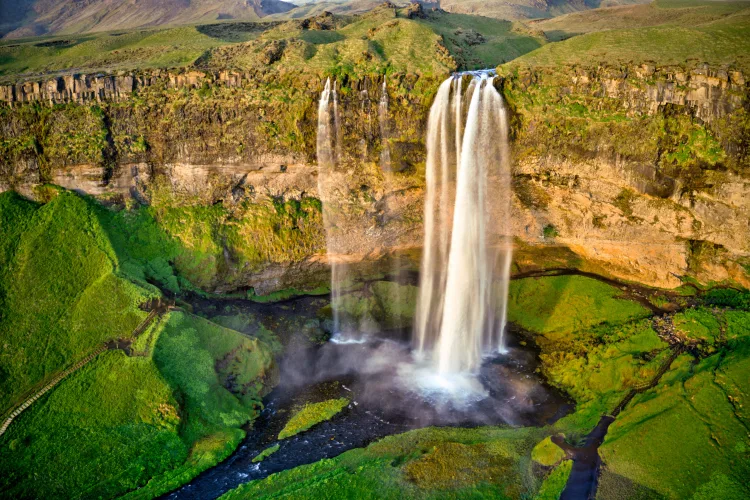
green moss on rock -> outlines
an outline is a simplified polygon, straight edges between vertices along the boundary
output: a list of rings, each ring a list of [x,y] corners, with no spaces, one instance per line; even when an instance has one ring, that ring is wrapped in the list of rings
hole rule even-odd
[[[316,403],[307,404],[293,415],[279,434],[278,438],[281,440],[307,430],[319,423],[330,419],[338,413],[349,404],[348,398],[338,398]]]
[[[558,446],[552,442],[549,436],[548,436],[537,444],[532,450],[531,457],[533,461],[543,466],[548,467],[554,466],[561,462],[565,455],[564,451]]]

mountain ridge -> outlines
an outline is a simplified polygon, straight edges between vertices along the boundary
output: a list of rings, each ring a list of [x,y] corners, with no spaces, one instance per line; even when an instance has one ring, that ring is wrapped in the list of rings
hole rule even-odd
[[[296,6],[282,0],[127,0],[120,2],[113,0],[20,0],[17,4],[0,6],[0,17],[6,21],[0,23],[0,35],[6,38],[21,38],[51,34],[66,34],[186,24],[234,19],[255,21],[270,15],[291,11]]]
[[[257,0],[19,0],[15,2],[0,3],[0,38],[16,39],[46,35],[61,35],[163,26],[172,26],[228,20],[256,21],[269,16],[281,19],[308,17],[326,10],[335,13],[362,13],[373,9],[384,2],[376,0],[311,1]],[[547,18],[578,11],[615,5],[646,3],[650,0],[441,0],[436,2],[418,1],[427,8],[439,8],[448,12],[512,20]],[[409,2],[399,1],[400,6]]]

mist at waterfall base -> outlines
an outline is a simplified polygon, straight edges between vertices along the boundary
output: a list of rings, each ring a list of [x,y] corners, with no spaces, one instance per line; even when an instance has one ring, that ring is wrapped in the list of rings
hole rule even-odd
[[[510,233],[510,171],[507,116],[502,98],[496,89],[491,71],[454,74],[440,86],[430,112],[427,135],[426,187],[424,224],[425,230],[418,302],[411,339],[394,339],[381,332],[374,333],[346,319],[338,306],[343,301],[350,276],[341,256],[346,254],[336,221],[343,213],[340,194],[332,191],[337,176],[346,175],[342,168],[340,122],[336,82],[326,81],[319,103],[318,124],[318,185],[323,207],[328,256],[332,271],[331,292],[333,315],[332,343],[315,352],[314,358],[289,362],[285,371],[293,385],[357,375],[360,396],[403,411],[404,398],[410,399],[415,418],[443,422],[443,414],[451,414],[460,420],[479,406],[489,409],[488,421],[513,423],[515,415],[531,411],[521,402],[532,402],[528,388],[509,377],[505,389],[497,389],[505,382],[489,374],[488,366],[497,366],[501,355],[513,360],[505,341],[507,295],[511,256]],[[387,81],[383,82],[377,113],[382,144],[381,167],[386,183],[392,175],[388,142],[388,106]],[[415,394],[423,398],[424,405],[414,405]],[[532,385],[536,391],[540,387],[537,380]],[[499,394],[504,404],[497,404]]]

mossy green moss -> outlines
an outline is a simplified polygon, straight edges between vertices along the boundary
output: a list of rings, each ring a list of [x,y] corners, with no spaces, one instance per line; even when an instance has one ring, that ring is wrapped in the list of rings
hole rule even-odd
[[[319,423],[330,419],[338,413],[349,404],[348,398],[338,398],[316,403],[307,404],[302,408],[294,413],[279,434],[278,438],[281,440],[307,430]]]
[[[0,441],[0,490],[13,497],[114,497],[140,487],[134,497],[149,498],[164,493],[227,457],[245,434],[240,427],[256,416],[260,399],[275,382],[274,348],[261,341],[182,313],[172,313],[137,339],[132,348],[142,355],[130,358],[119,352],[106,352],[67,379],[19,416]],[[80,359],[107,340],[127,338],[147,314],[137,306],[159,292],[145,281],[156,276],[155,260],[178,249],[145,212],[112,212],[87,198],[56,189],[45,205],[34,204],[13,193],[0,193],[0,333],[6,345],[0,357],[0,383],[4,407]],[[165,260],[160,280],[176,279]]]
[[[707,309],[699,308],[695,309],[691,308],[675,315],[673,321],[676,330],[688,340],[705,343],[711,345],[715,343],[721,334],[719,321],[715,315]]]
[[[151,477],[184,461],[188,450],[177,433],[182,417],[174,394],[154,364],[148,358],[129,358],[120,352],[107,352],[62,383],[18,418],[3,437],[0,449],[0,490],[12,497],[77,497],[85,493],[98,497],[112,497],[143,484]]]
[[[265,449],[262,452],[252,459],[253,463],[261,462],[274,453],[279,450],[280,446],[278,443]]]
[[[558,500],[568,480],[572,468],[573,462],[570,460],[565,460],[550,473],[545,480],[536,496],[534,496],[534,500]]]
[[[620,324],[649,315],[649,311],[637,303],[621,297],[621,292],[610,285],[591,278],[572,275],[514,280],[510,283],[508,314],[509,320],[529,330],[551,336],[567,334],[604,323],[613,324]]]
[[[548,436],[537,444],[532,450],[531,457],[534,462],[546,467],[550,467],[558,464],[565,456],[565,454],[561,448],[552,442],[549,436]]]
[[[226,287],[243,276],[271,263],[290,263],[299,261],[322,250],[325,244],[325,234],[322,228],[322,209],[319,199],[306,197],[301,199],[246,201],[238,205],[228,206],[217,204],[208,206],[201,204],[200,200],[182,199],[173,195],[168,187],[164,186],[153,191],[151,210],[159,228],[180,245],[174,260],[175,268],[195,286],[211,289],[220,282]]]
[[[660,388],[637,397],[627,412],[620,416],[610,428],[607,438],[600,451],[610,473],[627,477],[632,481],[667,497],[680,498],[688,497],[699,491],[725,490],[715,498],[736,498],[725,495],[733,491],[748,495],[745,478],[750,472],[750,448],[746,428],[748,422],[745,415],[737,414],[734,401],[726,391],[725,373],[729,372],[745,380],[734,386],[742,397],[747,398],[750,363],[746,362],[748,353],[745,345],[743,356],[723,360],[716,354],[695,365],[686,357],[678,361]],[[717,474],[725,476],[717,482]]]
[[[80,371],[72,375],[18,418],[0,441],[1,471],[0,490],[15,497],[75,497],[84,493],[104,497],[115,497],[136,489],[130,496],[136,498],[153,498],[174,488],[227,457],[245,435],[240,427],[257,416],[261,398],[275,382],[271,352],[262,342],[183,313],[170,313],[150,335],[149,355],[129,358],[120,352],[107,352]],[[70,464],[88,464],[74,468]]]
[[[349,451],[333,459],[321,461],[279,473],[262,480],[248,483],[225,495],[223,499],[258,498],[293,498],[302,495],[309,497],[385,499],[416,498],[514,498],[529,496],[538,489],[538,482],[529,466],[528,457],[534,444],[542,436],[539,429],[516,429],[483,427],[475,429],[435,428],[422,429],[384,438],[364,448]],[[475,465],[484,464],[484,468]]]
[[[610,160],[617,158],[650,194],[665,198],[672,194],[675,179],[681,180],[685,192],[694,189],[704,189],[715,182],[708,181],[711,171],[730,169],[740,173],[745,171],[748,164],[745,144],[748,136],[748,115],[741,107],[726,116],[716,116],[709,120],[698,120],[682,112],[679,107],[666,105],[653,114],[645,112],[651,101],[639,86],[650,85],[656,91],[658,84],[630,75],[626,76],[618,69],[591,69],[586,66],[573,68],[565,66],[544,67],[532,66],[520,68],[513,63],[507,67],[499,67],[499,71],[506,76],[503,82],[503,93],[511,109],[514,134],[514,155],[521,161],[548,157],[586,163],[594,158]],[[598,85],[606,86],[609,81],[635,89],[630,97],[611,97],[597,93]],[[584,76],[592,82],[588,85],[578,85],[574,83]],[[543,176],[555,177],[550,169]],[[616,200],[619,205],[627,204],[627,200]],[[644,171],[645,163],[653,166]]]

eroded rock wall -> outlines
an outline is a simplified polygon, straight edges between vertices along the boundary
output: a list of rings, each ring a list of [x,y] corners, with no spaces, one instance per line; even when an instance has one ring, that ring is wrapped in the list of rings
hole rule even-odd
[[[179,74],[158,71],[131,75],[62,77],[48,82],[20,84],[5,88],[3,114],[0,189],[16,189],[33,197],[36,184],[50,182],[114,201],[131,199],[160,206],[166,229],[210,263],[194,280],[202,287],[223,292],[250,286],[263,293],[294,286],[314,286],[326,279],[326,258],[321,217],[304,217],[305,237],[294,236],[299,217],[279,234],[278,223],[257,224],[255,207],[268,207],[318,196],[315,142],[318,97],[324,83],[319,76],[197,71]],[[540,266],[546,252],[568,247],[581,259],[571,265],[585,265],[619,277],[665,287],[677,286],[685,275],[704,281],[731,281],[749,285],[750,193],[748,86],[743,75],[730,69],[691,68],[626,68],[513,69],[495,81],[505,94],[512,118],[514,161],[514,229],[520,245],[540,251]],[[396,249],[412,249],[420,246],[427,113],[439,81],[410,75],[390,75],[386,85],[390,109],[383,124],[378,120],[383,77],[337,81],[341,126],[338,170],[331,191],[345,212],[338,234],[351,262],[372,261]],[[180,210],[194,210],[196,206],[215,207],[211,221],[191,222],[211,225],[210,244],[193,241],[189,231],[166,224]],[[259,254],[253,239],[265,239],[267,229],[275,243]],[[386,147],[392,160],[386,169],[380,159]],[[366,273],[379,269],[367,264]]]

